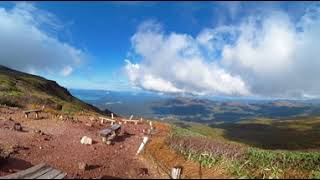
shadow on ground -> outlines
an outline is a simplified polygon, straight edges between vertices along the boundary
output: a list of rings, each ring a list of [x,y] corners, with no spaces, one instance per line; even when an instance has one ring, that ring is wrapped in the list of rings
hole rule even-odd
[[[132,136],[134,136],[134,134],[129,134],[131,133],[124,132],[122,135],[118,136],[115,137],[113,141],[116,143],[119,142],[117,143],[121,142],[125,142],[124,141]]]
[[[12,158],[8,158],[7,160],[0,165],[1,171],[6,172],[7,172],[11,171],[16,172],[27,169],[33,166],[31,163],[20,159]]]

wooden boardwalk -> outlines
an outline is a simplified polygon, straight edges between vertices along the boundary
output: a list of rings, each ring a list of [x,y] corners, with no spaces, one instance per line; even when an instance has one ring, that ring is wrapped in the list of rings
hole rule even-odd
[[[49,166],[44,163],[37,165],[25,170],[12,174],[5,176],[0,177],[0,179],[63,179],[67,174],[61,171]]]

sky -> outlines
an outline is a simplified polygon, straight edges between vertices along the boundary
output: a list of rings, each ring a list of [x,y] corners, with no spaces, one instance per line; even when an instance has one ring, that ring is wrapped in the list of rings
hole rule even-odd
[[[0,2],[0,64],[16,69],[51,79],[68,88],[113,90],[118,91],[148,91],[172,94],[190,94],[198,96],[263,97],[290,98],[320,98],[320,61],[318,54],[320,47],[318,40],[320,33],[320,4],[315,2],[158,2],[121,2]]]

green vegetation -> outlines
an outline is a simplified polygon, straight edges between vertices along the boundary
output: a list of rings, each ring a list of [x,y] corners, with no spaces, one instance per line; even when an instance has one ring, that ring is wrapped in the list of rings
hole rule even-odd
[[[171,135],[176,136],[190,136],[197,137],[201,136],[199,137],[204,136],[201,133],[194,131],[184,128],[180,128],[176,126],[173,126],[173,130],[174,128],[173,132],[175,132]]]
[[[186,159],[199,162],[202,166],[210,168],[214,167],[218,167],[226,169],[233,175],[238,178],[320,178],[320,152],[316,151],[309,151],[313,148],[320,148],[318,137],[320,137],[318,126],[320,128],[320,119],[316,117],[309,117],[311,118],[288,121],[276,121],[267,119],[247,121],[239,123],[229,124],[221,124],[212,128],[197,124],[191,124],[180,127],[174,126],[172,134],[168,139],[167,142],[172,148],[184,155]],[[244,135],[249,135],[253,137],[252,139],[244,137],[242,131],[246,131]],[[234,131],[234,136],[230,139],[230,131]],[[259,137],[263,137],[268,140],[260,141]],[[264,128],[257,129],[253,127],[260,127],[262,124]],[[235,133],[240,133],[237,139]],[[269,144],[262,144],[269,141]],[[266,146],[271,144],[271,148]],[[277,131],[274,129],[281,129]]]
[[[64,88],[58,85],[56,82],[45,79],[41,77],[28,74],[17,71],[0,66],[0,104],[4,104],[9,106],[22,107],[40,107],[44,105],[49,108],[56,110],[63,110],[61,111],[67,114],[70,114],[81,111],[92,111],[96,112],[103,113],[102,111],[75,98]]]
[[[242,143],[252,146],[265,149],[269,149],[300,150],[312,148],[316,148],[320,147],[320,121],[319,117],[308,117],[308,118],[292,120],[284,120],[280,121],[276,120],[270,120],[260,119],[252,121],[248,121],[240,123],[227,123],[219,125],[215,125],[211,126],[211,127],[225,130],[224,131],[223,135],[224,139],[225,139]]]

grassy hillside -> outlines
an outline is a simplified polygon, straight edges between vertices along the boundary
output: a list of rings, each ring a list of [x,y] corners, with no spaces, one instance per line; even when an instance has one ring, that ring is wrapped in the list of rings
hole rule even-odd
[[[319,152],[320,143],[319,139],[320,135],[320,117],[311,117],[306,119],[300,119],[281,121],[276,121],[269,119],[259,119],[236,123],[215,124],[210,127],[199,124],[185,124],[177,126],[173,126],[172,135],[165,140],[169,146],[182,154],[186,159],[200,163],[204,167],[216,169],[227,169],[231,175],[237,178],[320,178],[320,150]]]
[[[6,67],[0,65],[0,104],[5,104],[10,106],[14,106],[28,108],[40,106],[44,105],[48,108],[51,108],[55,110],[61,110],[66,113],[71,113],[79,111],[92,111],[96,112],[103,113],[103,112],[91,105],[87,104],[76,98],[71,95],[68,90],[60,86],[55,82],[44,78],[13,70]]]

